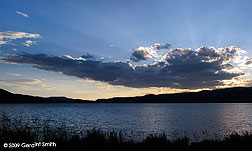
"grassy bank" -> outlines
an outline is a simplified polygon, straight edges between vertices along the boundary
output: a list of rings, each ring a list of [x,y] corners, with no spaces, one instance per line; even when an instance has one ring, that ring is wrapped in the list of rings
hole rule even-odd
[[[188,137],[179,138],[175,139],[168,139],[167,134],[149,134],[146,138],[139,142],[134,140],[126,139],[124,134],[120,132],[106,132],[95,129],[85,131],[77,132],[73,129],[68,129],[64,123],[59,127],[56,128],[51,125],[49,121],[42,121],[38,119],[31,120],[30,122],[25,122],[19,119],[12,119],[5,115],[7,114],[2,114],[0,124],[0,140],[1,146],[0,150],[6,149],[11,150],[21,149],[25,150],[29,149],[34,150],[95,150],[99,149],[104,150],[157,150],[184,151],[215,151],[246,150],[250,151],[252,148],[252,132],[243,132],[242,134],[234,133],[221,139],[217,138],[210,139],[197,142],[190,142]],[[43,142],[48,143],[46,146],[39,145],[34,147],[31,147],[34,142]],[[15,144],[9,144],[12,143],[16,143],[20,145],[23,143],[23,145],[18,147],[15,149]],[[4,143],[8,143],[9,146],[6,148],[2,147]],[[50,142],[53,142],[57,145],[49,144]]]

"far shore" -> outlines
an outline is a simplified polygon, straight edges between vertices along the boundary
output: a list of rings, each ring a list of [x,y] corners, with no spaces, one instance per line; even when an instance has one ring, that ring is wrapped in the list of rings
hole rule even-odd
[[[252,87],[234,87],[230,88],[211,90],[204,90],[197,92],[173,93],[175,94],[157,94],[159,95],[150,94],[142,96],[128,97],[117,97],[105,99],[89,100],[76,99],[64,97],[47,97],[32,96],[19,94],[15,94],[2,89],[0,89],[0,99],[1,97],[0,103],[252,103]]]

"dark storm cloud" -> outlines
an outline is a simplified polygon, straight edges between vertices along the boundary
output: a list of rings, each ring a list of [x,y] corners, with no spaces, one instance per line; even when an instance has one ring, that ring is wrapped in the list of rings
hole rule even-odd
[[[83,58],[89,60],[95,60],[97,58],[95,56],[88,53],[86,54],[81,56],[81,58]]]
[[[163,60],[149,65],[139,65],[134,67],[128,62],[106,62],[93,60],[89,60],[77,58],[73,58],[69,56],[62,57],[48,56],[45,54],[34,54],[26,53],[9,55],[7,58],[1,58],[1,62],[15,63],[20,64],[31,64],[35,68],[48,71],[62,72],[66,75],[73,76],[85,79],[89,79],[106,82],[112,85],[119,85],[137,88],[159,87],[182,88],[196,89],[199,88],[211,88],[222,84],[221,80],[229,80],[233,78],[245,74],[241,72],[232,73],[226,71],[235,67],[229,63],[239,56],[241,52],[240,48],[234,47],[229,47],[216,49],[213,47],[201,47],[195,51],[188,49],[180,49],[171,50],[166,54],[164,56]]]
[[[134,62],[138,62],[142,60],[145,60],[149,58],[155,58],[159,55],[157,55],[157,51],[163,49],[169,49],[171,45],[167,43],[168,44],[162,45],[161,45],[158,43],[157,43],[152,46],[148,47],[143,47],[141,46],[135,49],[130,50],[132,51],[131,57],[130,59]]]
[[[142,60],[146,60],[147,58],[151,58],[152,57],[147,51],[143,50],[136,50],[136,49],[132,51],[132,55],[130,59],[131,60],[134,62],[138,62]]]
[[[157,44],[153,45],[156,46],[156,47],[158,50],[163,49],[169,49],[171,46],[171,44],[168,44],[168,43],[164,45]]]
[[[251,65],[252,63],[252,58],[247,58],[245,61],[245,65]]]

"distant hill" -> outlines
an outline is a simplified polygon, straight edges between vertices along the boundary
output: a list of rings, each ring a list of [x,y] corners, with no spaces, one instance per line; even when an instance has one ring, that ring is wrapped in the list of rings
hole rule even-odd
[[[80,99],[75,99],[63,97],[51,97],[47,98],[35,96],[24,95],[20,94],[15,94],[2,89],[0,89],[0,103],[89,103],[93,101],[82,100]]]
[[[103,103],[252,103],[252,87],[232,87],[234,88],[230,88],[211,90],[205,90],[198,92],[174,93],[176,94],[165,94],[155,95],[151,94],[143,96],[131,97],[118,97],[107,99],[100,99],[96,100],[96,102]]]
[[[198,92],[175,93],[173,94],[163,94],[155,95],[151,94],[143,96],[129,97],[118,97],[107,99],[99,99],[95,101],[91,101],[78,99],[74,99],[65,97],[47,97],[49,98],[42,97],[25,95],[19,94],[15,94],[2,89],[0,89],[0,103],[252,103],[252,87],[233,87],[235,88],[230,88],[211,90],[205,90]]]
[[[64,97],[48,97],[50,98],[46,98],[49,99],[51,101],[53,101],[55,103],[59,102],[70,103],[91,103],[95,101],[84,100],[80,99],[75,99]]]

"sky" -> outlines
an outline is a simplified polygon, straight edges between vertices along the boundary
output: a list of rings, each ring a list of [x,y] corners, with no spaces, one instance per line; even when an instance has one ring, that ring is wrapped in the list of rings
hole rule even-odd
[[[172,93],[239,86],[251,86],[252,48],[252,11],[250,7],[252,2],[248,0],[175,0],[136,0],[102,0],[90,1],[76,0],[72,1],[68,0],[0,0],[0,87],[12,92],[40,96],[62,96],[93,100],[100,98],[106,98],[124,96],[136,96],[150,94]]]

